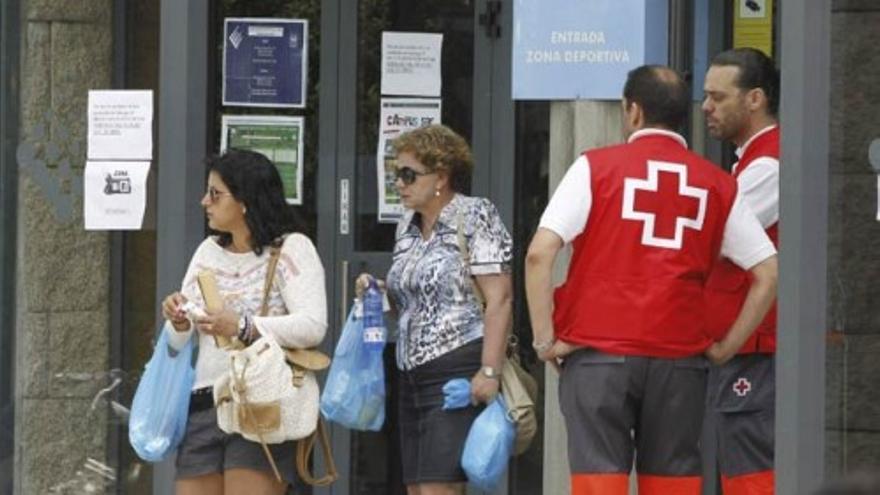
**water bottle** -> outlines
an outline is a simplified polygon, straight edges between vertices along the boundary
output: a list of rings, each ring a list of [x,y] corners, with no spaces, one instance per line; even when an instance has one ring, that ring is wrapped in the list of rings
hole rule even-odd
[[[377,348],[381,351],[384,346],[386,339],[386,332],[383,314],[383,296],[377,285],[375,280],[371,280],[369,285],[364,293],[363,300],[363,322],[364,332],[363,334],[364,342],[368,348]]]

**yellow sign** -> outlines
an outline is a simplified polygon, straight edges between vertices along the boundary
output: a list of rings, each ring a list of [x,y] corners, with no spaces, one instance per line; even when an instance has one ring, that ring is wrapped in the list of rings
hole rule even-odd
[[[773,36],[773,0],[733,0],[735,4],[734,12],[733,43],[734,48],[747,47],[756,48],[772,58]]]

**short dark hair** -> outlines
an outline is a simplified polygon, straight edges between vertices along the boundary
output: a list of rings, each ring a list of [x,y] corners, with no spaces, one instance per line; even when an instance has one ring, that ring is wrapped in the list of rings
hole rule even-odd
[[[246,209],[245,220],[251,235],[251,248],[259,256],[267,245],[280,246],[284,234],[296,231],[299,223],[291,205],[286,202],[281,178],[275,165],[266,157],[259,153],[246,150],[232,149],[221,155],[210,157],[207,161],[208,172],[216,172],[228,188],[234,198],[244,204]],[[223,247],[230,245],[233,239],[230,232],[214,232],[219,235],[218,242]]]
[[[631,70],[628,74],[624,88],[623,95],[628,104],[638,103],[643,111],[646,125],[652,126],[659,125],[672,130],[679,130],[686,122],[689,114],[690,100],[690,92],[687,84],[678,72],[668,67],[656,65],[644,65]]]
[[[761,89],[767,98],[767,112],[774,117],[778,116],[780,87],[780,77],[772,59],[761,51],[753,48],[736,48],[719,53],[713,59],[710,66],[734,66],[738,68],[737,87],[744,90]]]

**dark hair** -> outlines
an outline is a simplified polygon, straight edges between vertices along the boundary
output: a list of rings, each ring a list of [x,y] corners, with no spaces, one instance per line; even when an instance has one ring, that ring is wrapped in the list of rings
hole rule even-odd
[[[778,116],[780,79],[779,72],[776,68],[772,59],[759,50],[752,48],[735,48],[718,54],[712,59],[711,66],[734,66],[738,68],[737,87],[744,90],[761,89],[767,98],[767,112],[774,117]]]
[[[441,169],[445,170],[449,175],[451,189],[456,192],[464,193],[468,190],[473,166],[473,156],[465,139],[448,127],[440,124],[433,124],[406,132],[397,137],[393,142],[395,153],[409,152],[431,172]]]
[[[631,70],[628,74],[624,88],[623,95],[628,104],[638,103],[643,111],[646,125],[651,126],[658,125],[673,130],[677,130],[685,124],[688,117],[690,105],[690,92],[688,86],[678,72],[668,67],[655,65],[644,65]]]
[[[286,202],[282,182],[276,166],[262,154],[246,150],[232,149],[221,155],[210,157],[207,161],[208,172],[216,172],[228,188],[231,195],[246,207],[245,221],[251,235],[251,248],[259,256],[265,247],[271,245],[280,246],[282,234],[296,231],[299,223],[291,206]],[[232,243],[232,235],[227,232],[215,232],[219,236],[218,243],[225,247]]]

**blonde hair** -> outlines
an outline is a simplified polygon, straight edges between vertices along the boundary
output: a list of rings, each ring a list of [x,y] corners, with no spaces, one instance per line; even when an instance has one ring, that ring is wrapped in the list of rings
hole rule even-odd
[[[404,152],[412,153],[419,162],[432,172],[442,170],[449,175],[451,188],[457,192],[465,192],[469,186],[471,173],[473,168],[473,157],[470,149],[465,139],[446,126],[439,124],[435,124],[412,130],[402,134],[393,141],[395,155]]]

